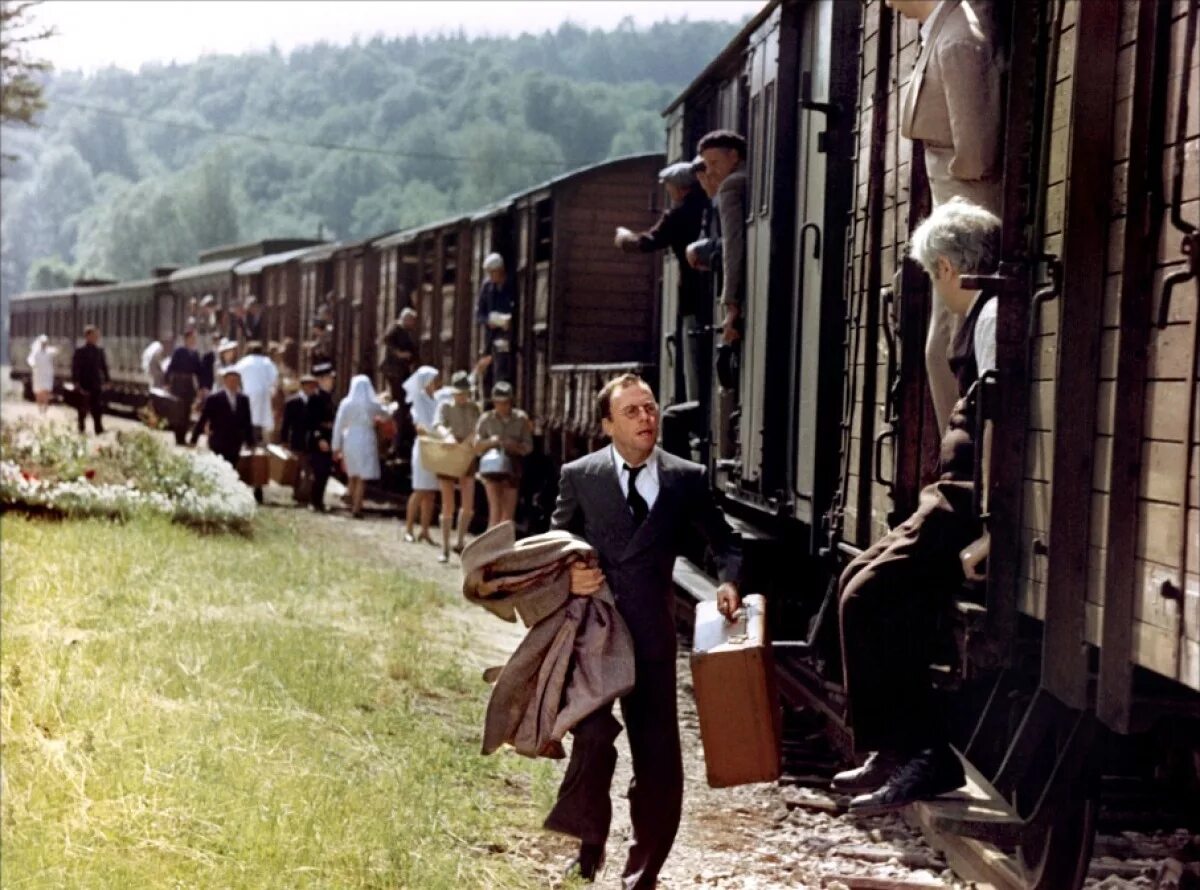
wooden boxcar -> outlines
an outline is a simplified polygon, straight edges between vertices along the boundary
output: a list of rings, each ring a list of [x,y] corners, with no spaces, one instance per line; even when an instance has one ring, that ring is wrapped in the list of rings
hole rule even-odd
[[[234,269],[239,282],[250,280],[258,282],[246,293],[256,295],[263,303],[265,337],[284,346],[284,361],[290,368],[297,368],[300,360],[302,344],[308,333],[301,328],[301,259],[315,250],[321,249],[324,245],[302,247],[245,261]]]

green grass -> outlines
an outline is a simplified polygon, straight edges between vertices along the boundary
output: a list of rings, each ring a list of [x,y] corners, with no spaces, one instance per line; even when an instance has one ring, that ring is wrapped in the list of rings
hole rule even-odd
[[[261,515],[253,538],[195,533],[162,520],[49,522],[8,514],[3,517],[0,628],[0,835],[3,887],[227,887],[501,888],[534,886],[532,862],[510,854],[514,837],[532,836],[553,789],[554,772],[548,763],[477,754],[487,687],[430,628],[462,624],[437,588],[339,554],[332,542],[302,544],[292,517]]]

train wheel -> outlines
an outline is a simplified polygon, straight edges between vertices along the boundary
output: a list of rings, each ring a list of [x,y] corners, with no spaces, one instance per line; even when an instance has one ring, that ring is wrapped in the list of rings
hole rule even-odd
[[[1025,890],[1078,890],[1086,879],[1093,848],[1099,804],[1096,794],[1078,797],[1073,794],[1069,805],[1064,808],[1055,823],[1030,843],[1017,849],[1017,859]]]

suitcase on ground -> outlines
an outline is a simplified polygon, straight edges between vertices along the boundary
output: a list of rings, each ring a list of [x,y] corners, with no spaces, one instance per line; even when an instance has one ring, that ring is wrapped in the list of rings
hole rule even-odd
[[[728,622],[718,612],[715,600],[697,604],[691,668],[708,783],[712,788],[778,780],[781,770],[781,715],[771,650],[766,636],[765,599],[761,594],[745,596],[737,622]]]
[[[267,485],[270,479],[270,462],[269,455],[266,449],[257,448],[252,451],[244,450],[239,454],[238,471],[241,480],[247,485],[253,487],[261,487]]]
[[[272,444],[267,447],[270,471],[270,479],[278,484],[291,487],[296,484],[299,472],[299,458],[282,445]]]

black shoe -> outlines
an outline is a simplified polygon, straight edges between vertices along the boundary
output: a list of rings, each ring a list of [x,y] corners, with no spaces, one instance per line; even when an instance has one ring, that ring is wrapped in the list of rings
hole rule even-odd
[[[604,862],[604,844],[581,843],[579,853],[568,865],[564,877],[568,879],[573,878],[580,878],[589,883],[594,881]]]
[[[914,802],[929,799],[960,788],[966,782],[961,762],[955,753],[947,747],[923,750],[899,767],[887,781],[873,793],[860,795],[852,799],[849,806],[849,814],[861,816],[877,815],[898,810]]]
[[[886,782],[904,761],[900,756],[891,752],[872,752],[862,766],[835,774],[831,781],[831,789],[838,792],[853,794],[860,794],[876,790]]]

